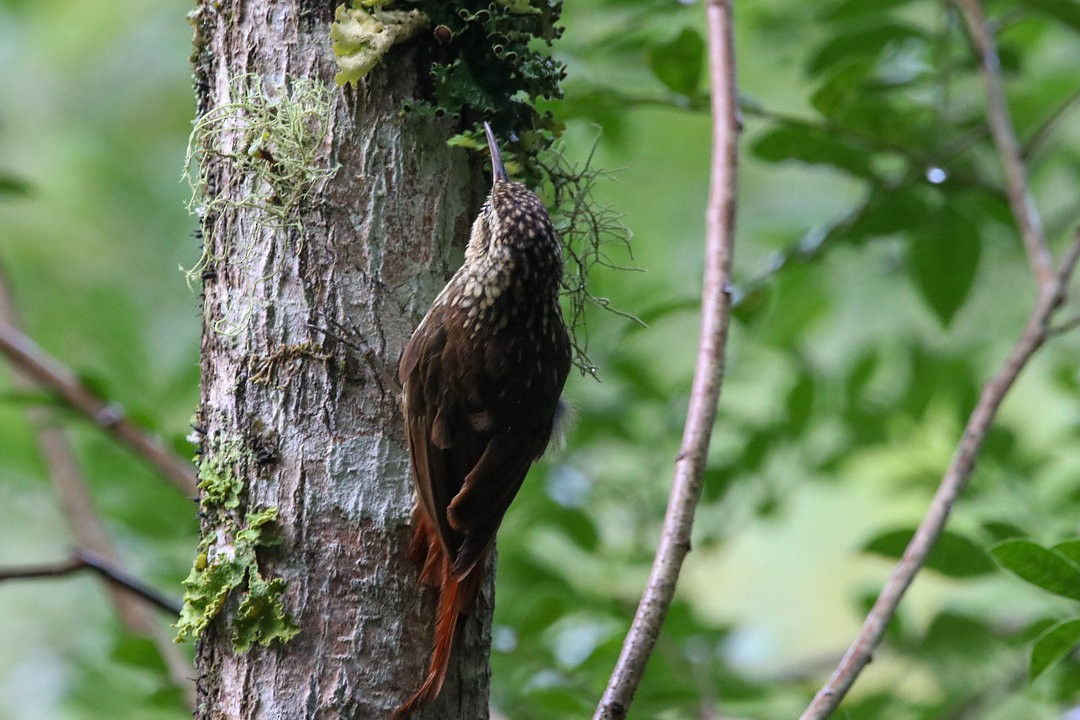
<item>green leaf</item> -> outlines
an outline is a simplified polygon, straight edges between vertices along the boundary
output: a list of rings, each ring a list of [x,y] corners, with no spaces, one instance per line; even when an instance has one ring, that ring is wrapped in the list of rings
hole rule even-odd
[[[981,243],[973,224],[965,221],[954,213],[947,213],[937,222],[930,222],[919,229],[912,239],[909,249],[910,268],[923,299],[944,326],[948,326],[968,296],[973,285],[981,253]]]
[[[851,403],[857,403],[863,396],[867,385],[877,371],[881,363],[879,356],[875,349],[871,348],[863,351],[850,365],[844,382],[845,386],[845,394]]]
[[[1080,566],[1074,563],[1065,555],[1044,547],[1032,541],[1023,539],[1016,539],[1002,542],[990,548],[989,552],[1000,565],[1025,581],[1050,592],[1080,601]]]
[[[734,297],[732,312],[734,318],[744,324],[749,324],[761,315],[763,310],[767,309],[773,286],[766,284],[757,286],[742,294],[736,293]]]
[[[705,468],[703,479],[702,500],[707,503],[717,502],[723,497],[731,486],[736,476],[735,472],[731,466]]]
[[[808,425],[814,408],[815,392],[814,378],[809,368],[804,368],[798,380],[789,392],[785,402],[785,407],[788,430],[791,436],[797,436],[802,434]]]
[[[808,72],[815,75],[824,72],[838,63],[860,56],[878,57],[885,48],[890,45],[915,39],[925,41],[925,34],[917,28],[897,22],[887,22],[879,25],[868,27],[862,26],[843,33],[833,34],[811,59],[808,65]]]
[[[1029,534],[1016,525],[1006,521],[991,520],[986,522],[982,523],[983,530],[991,536],[996,541],[1025,537]]]
[[[811,105],[823,115],[836,119],[843,117],[844,112],[854,107],[860,107],[866,98],[865,87],[873,71],[873,64],[865,59],[854,59],[842,65],[821,84],[811,97]]]
[[[7,195],[12,195],[27,196],[31,194],[32,188],[29,182],[17,176],[0,172],[0,196]]]
[[[1072,562],[1080,567],[1080,538],[1076,538],[1053,545],[1051,549],[1055,552],[1066,557]]]
[[[871,162],[871,154],[864,148],[846,141],[817,127],[792,123],[777,123],[773,128],[759,137],[752,147],[754,154],[764,160],[771,162],[795,160],[813,164],[831,165],[859,177],[876,178]]]
[[[855,18],[861,18],[874,15],[893,8],[908,4],[912,0],[845,0],[833,6],[825,8],[822,19],[828,21],[842,20],[846,21]]]
[[[894,188],[874,187],[864,206],[848,227],[841,229],[846,235],[859,240],[876,238],[906,231],[911,227],[911,217],[925,217],[930,210],[927,205],[926,198],[911,185],[904,185]]]
[[[654,46],[649,54],[650,66],[654,74],[663,84],[676,93],[689,96],[696,94],[700,83],[705,54],[705,43],[698,31],[685,27],[678,35],[669,41]]]
[[[1080,643],[1080,618],[1072,618],[1057,623],[1042,633],[1033,645],[1030,658],[1030,679],[1034,682],[1043,672],[1059,662],[1071,653]]]
[[[573,543],[588,552],[595,552],[599,538],[595,525],[590,517],[585,513],[577,509],[555,506],[545,512],[545,520],[550,522]]]
[[[117,642],[110,655],[111,659],[118,663],[138,668],[151,670],[163,676],[167,675],[167,669],[157,644],[148,637],[127,633],[123,633]]]
[[[1072,0],[1022,0],[1022,4],[1051,16],[1075,30],[1080,32],[1080,4]]]
[[[935,616],[926,631],[921,650],[942,668],[949,667],[955,671],[959,667],[969,666],[975,658],[987,658],[994,652],[996,641],[985,619],[950,611],[943,611]]]
[[[958,578],[969,578],[994,572],[994,565],[980,546],[964,536],[951,531],[944,531],[931,551],[925,564],[926,568],[934,570],[946,576]],[[863,551],[895,559],[901,557],[914,533],[912,529],[898,529],[882,533],[873,538],[862,547]]]

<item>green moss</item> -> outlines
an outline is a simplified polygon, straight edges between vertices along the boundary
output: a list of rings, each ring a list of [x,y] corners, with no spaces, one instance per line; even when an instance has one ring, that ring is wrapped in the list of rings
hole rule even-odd
[[[198,636],[220,613],[230,595],[235,592],[243,593],[233,621],[232,643],[237,651],[245,652],[255,643],[268,647],[273,641],[287,642],[300,631],[282,605],[285,583],[281,578],[266,579],[259,570],[256,554],[257,548],[272,546],[280,541],[272,532],[272,523],[277,517],[276,507],[247,515],[242,528],[232,527],[231,537],[219,545],[214,537],[204,538],[196,562],[187,578],[183,582],[185,589],[184,606],[176,626],[178,643],[190,636]]]

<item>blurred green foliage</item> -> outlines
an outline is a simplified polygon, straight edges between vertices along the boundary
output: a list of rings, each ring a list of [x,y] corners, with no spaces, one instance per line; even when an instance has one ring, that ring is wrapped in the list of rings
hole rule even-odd
[[[840,656],[936,487],[983,381],[1000,365],[1033,303],[1034,288],[1003,191],[1002,170],[985,127],[984,91],[963,26],[952,6],[933,0],[767,0],[736,5],[739,78],[745,125],[741,156],[735,293],[739,303],[703,499],[680,592],[630,716],[666,720],[724,715],[764,719],[796,717]],[[620,170],[617,182],[596,183],[597,199],[623,212],[635,235],[633,260],[614,247],[612,260],[645,272],[594,272],[592,292],[648,322],[647,329],[594,308],[588,346],[603,381],[574,377],[566,393],[577,415],[564,444],[526,483],[501,532],[492,702],[513,720],[589,716],[616,657],[655,548],[687,401],[696,335],[709,138],[701,3],[670,0],[581,0],[566,4],[556,56],[568,69],[564,98],[544,106],[567,124],[565,156],[584,159],[602,126],[595,165]],[[191,266],[199,255],[179,178],[193,111],[184,3],[8,1],[0,4],[0,164],[0,258],[30,335],[182,450],[197,395],[198,313],[178,266]],[[844,718],[1057,718],[1080,702],[1073,543],[1080,509],[1080,340],[1075,332],[1056,337],[1025,373],[1004,407],[947,535],[890,627],[886,642],[840,712]],[[81,578],[0,586],[0,718],[186,717],[154,651],[120,631],[95,581]],[[1080,2],[986,3],[997,30],[1007,94],[1051,244],[1058,252],[1078,219]],[[97,504],[132,571],[178,593],[195,539],[194,506],[77,418],[55,411],[77,448]],[[22,414],[31,397],[8,394],[1,405],[0,566],[65,557],[69,538]]]

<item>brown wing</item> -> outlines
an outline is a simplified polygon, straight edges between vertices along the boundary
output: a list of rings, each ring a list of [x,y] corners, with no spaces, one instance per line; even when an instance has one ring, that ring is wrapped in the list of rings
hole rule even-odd
[[[546,357],[536,357],[534,341],[512,335],[487,337],[483,349],[471,345],[467,332],[445,332],[446,327],[456,327],[452,308],[434,307],[415,333],[403,355],[399,373],[405,387],[406,414],[419,503],[437,529],[456,576],[466,575],[483,555],[532,463],[544,452],[551,434],[558,401],[569,367],[569,342],[563,330]],[[540,369],[526,381],[521,375],[523,367]]]

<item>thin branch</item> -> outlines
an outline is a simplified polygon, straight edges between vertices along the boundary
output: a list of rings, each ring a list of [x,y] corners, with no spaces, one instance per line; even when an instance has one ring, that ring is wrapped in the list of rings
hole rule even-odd
[[[161,441],[128,419],[120,406],[106,402],[96,396],[78,380],[74,373],[42,350],[34,341],[7,322],[0,321],[0,351],[10,359],[15,366],[35,382],[56,392],[64,402],[87,417],[96,425],[114,436],[143,458],[188,496],[196,495],[196,481],[192,466],[165,448]]]
[[[13,580],[53,578],[65,576],[86,568],[85,563],[77,557],[72,557],[66,560],[57,563],[19,567],[0,567],[0,581]]]
[[[1073,331],[1080,327],[1080,315],[1071,318],[1050,328],[1048,333],[1052,336],[1062,335]]]
[[[1022,149],[1015,133],[1002,84],[1000,63],[993,35],[990,31],[982,9],[981,0],[954,0],[966,23],[981,65],[987,93],[987,118],[991,134],[1004,167],[1007,193],[1014,218],[1019,229],[1032,271],[1040,288],[1048,286],[1053,280],[1052,261],[1039,214],[1029,187]]]
[[[1021,150],[1022,156],[1025,160],[1029,159],[1034,153],[1038,151],[1055,130],[1060,123],[1080,102],[1080,87],[1077,87],[1072,93],[1053,110],[1049,114],[1030,135],[1023,145]]]
[[[47,422],[47,414],[44,408],[32,406],[25,410],[47,472],[77,545],[96,558],[101,558],[110,566],[117,567],[120,563],[119,557],[95,508],[90,491],[63,429]],[[167,668],[171,680],[182,692],[189,708],[194,708],[195,702],[191,663],[177,647],[163,625],[154,618],[151,609],[138,598],[110,581],[104,584],[122,625],[130,631],[150,638],[157,648]],[[2,264],[0,264],[0,319],[18,330],[20,321],[14,298]],[[33,380],[16,371],[12,378],[13,387],[24,390],[33,387]]]
[[[66,576],[85,569],[92,570],[110,583],[131,593],[152,605],[173,616],[179,615],[181,607],[177,601],[162,594],[153,588],[121,570],[103,558],[85,550],[76,550],[70,559],[53,564],[28,566],[19,568],[0,568],[0,582],[8,580],[53,578]]]
[[[91,495],[62,429],[49,423],[45,408],[29,405],[25,414],[29,421],[48,475],[78,546],[89,550],[113,563],[120,562],[95,509]],[[134,632],[149,634],[153,627],[152,619],[137,600],[111,586],[107,586],[123,626]],[[0,264],[0,321],[20,330],[20,318],[4,267]],[[35,387],[33,380],[22,373],[14,372],[11,385],[18,390],[26,391]]]
[[[617,720],[625,717],[670,606],[683,560],[689,551],[693,516],[700,495],[707,454],[724,372],[724,358],[731,303],[729,288],[734,241],[735,179],[739,122],[736,97],[731,0],[709,0],[705,7],[709,39],[709,59],[713,115],[713,154],[709,200],[706,216],[706,244],[701,335],[687,418],[680,452],[675,465],[673,483],[662,534],[646,588],[607,687],[593,720]]]
[[[902,598],[944,529],[953,506],[966,486],[974,467],[979,452],[1002,401],[1029,360],[1050,336],[1050,321],[1054,312],[1064,301],[1069,280],[1080,257],[1080,230],[1067,250],[1058,271],[1044,287],[1020,337],[1001,368],[983,387],[977,405],[970,416],[952,460],[926,513],[899,562],[887,581],[857,636],[831,677],[801,716],[799,720],[824,720],[834,711],[870,660]]]

